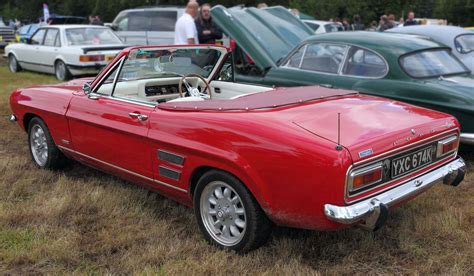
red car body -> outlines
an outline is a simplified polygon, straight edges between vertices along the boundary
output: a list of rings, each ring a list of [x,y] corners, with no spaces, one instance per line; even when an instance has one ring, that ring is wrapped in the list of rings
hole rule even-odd
[[[47,124],[54,142],[65,155],[93,167],[127,179],[142,186],[159,192],[187,206],[192,206],[193,194],[197,179],[212,167],[230,173],[244,183],[271,221],[279,225],[318,230],[336,230],[362,221],[359,217],[347,222],[337,218],[327,206],[347,207],[368,199],[373,199],[410,182],[417,179],[444,166],[452,166],[451,173],[457,173],[455,186],[463,179],[459,175],[464,168],[462,160],[457,155],[457,147],[448,154],[419,169],[365,191],[350,195],[347,190],[348,171],[354,168],[451,137],[459,137],[459,124],[455,118],[446,114],[378,97],[361,95],[356,92],[314,86],[282,89],[248,95],[231,101],[215,100],[196,102],[164,103],[152,106],[137,104],[105,97],[92,100],[83,91],[83,84],[91,79],[81,79],[58,85],[31,87],[14,91],[11,95],[11,109],[20,126],[27,129],[29,120],[37,116]],[[395,207],[425,190],[418,188],[397,201]],[[103,71],[102,75],[131,50],[127,48]],[[128,115],[132,112],[147,115],[149,120],[141,121]],[[160,158],[160,154],[169,154],[178,159]],[[92,83],[93,88],[101,78],[100,74]],[[165,170],[173,176],[165,175],[159,170]],[[446,174],[436,180],[446,179]]]

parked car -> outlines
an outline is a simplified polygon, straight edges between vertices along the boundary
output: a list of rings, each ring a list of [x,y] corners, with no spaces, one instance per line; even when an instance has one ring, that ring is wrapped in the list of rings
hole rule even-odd
[[[473,32],[474,32],[474,27],[466,27],[465,29],[470,31]]]
[[[35,24],[31,24],[25,25],[19,28],[16,32],[16,41],[20,43],[27,43],[28,39],[32,38],[31,37],[34,33],[40,26],[40,24],[38,23],[33,23]]]
[[[448,46],[453,49],[452,53],[468,67],[473,74],[474,72],[474,33],[468,31],[460,27],[450,26],[424,25],[419,25],[417,26],[410,26],[402,28],[393,28],[386,31],[389,32],[412,34],[424,36]]]
[[[335,230],[358,224],[370,229],[381,227],[386,220],[389,210],[411,199],[439,181],[455,186],[463,180],[465,163],[457,154],[460,133],[458,121],[450,115],[383,98],[364,95],[351,91],[314,86],[282,89],[235,83],[228,79],[226,63],[232,62],[227,48],[216,46],[185,46],[151,47],[142,46],[124,49],[95,79],[79,79],[65,84],[18,89],[9,97],[13,114],[10,118],[27,131],[31,156],[38,167],[48,169],[63,166],[65,157],[72,158],[92,167],[109,172],[161,193],[188,206],[193,206],[200,229],[207,240],[222,248],[245,252],[262,245],[269,237],[272,224],[319,230]]]
[[[78,76],[95,74],[114,58],[119,51],[126,47],[118,37],[107,27],[87,25],[56,25],[52,26],[46,25],[37,29],[30,39],[27,39],[27,43],[19,43],[10,45],[5,48],[5,53],[4,57],[7,58],[10,71],[17,72],[23,69],[28,70],[54,74],[58,80],[66,80],[73,76]]]
[[[117,15],[112,24],[112,28],[116,31],[117,35],[126,43],[130,45],[170,45],[174,44],[174,30],[176,21],[184,12],[184,8],[180,7],[152,7],[148,8],[144,8],[130,9],[122,11]]]
[[[324,21],[316,20],[302,20],[303,22],[313,29],[316,34],[333,32],[344,31],[344,28],[342,24],[337,22]]]
[[[449,113],[457,117],[462,127],[461,142],[474,144],[474,78],[467,67],[453,55],[451,49],[444,45],[418,36],[401,34],[370,32],[339,32],[323,34],[313,36],[307,35],[305,29],[270,14],[264,10],[250,8],[239,11],[230,11],[221,6],[216,6],[211,11],[213,19],[237,44],[242,51],[235,50],[236,69],[236,79],[240,82],[281,86],[295,86],[317,84],[329,85],[339,88],[355,90],[368,94],[382,96]],[[243,58],[241,52],[246,53]]]
[[[6,25],[1,17],[0,18],[0,48],[3,48],[9,44],[14,43],[15,41],[15,33],[14,29]]]

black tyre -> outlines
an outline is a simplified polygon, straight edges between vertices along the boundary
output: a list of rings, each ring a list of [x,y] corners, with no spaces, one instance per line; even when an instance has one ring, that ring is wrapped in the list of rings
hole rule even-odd
[[[57,147],[54,142],[51,136],[48,128],[44,122],[40,118],[36,117],[29,122],[28,129],[28,137],[30,152],[33,160],[38,167],[45,169],[58,169],[64,167],[67,163],[67,159]]]
[[[8,66],[10,71],[14,73],[21,71],[22,69],[18,62],[16,58],[13,54],[10,54],[8,57]]]
[[[212,170],[203,175],[199,180],[193,197],[195,214],[200,228],[207,241],[216,246],[223,249],[233,250],[239,253],[244,253],[257,248],[266,243],[271,233],[272,227],[272,223],[263,211],[252,195],[240,181],[232,175],[222,171]]]
[[[63,61],[59,60],[55,62],[55,75],[58,80],[62,81],[66,81],[70,79],[71,77],[71,75],[66,65]]]

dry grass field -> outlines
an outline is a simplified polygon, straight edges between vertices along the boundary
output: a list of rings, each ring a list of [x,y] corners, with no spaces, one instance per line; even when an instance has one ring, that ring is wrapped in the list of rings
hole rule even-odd
[[[203,274],[336,274],[437,274],[474,275],[474,173],[469,173],[464,183],[457,188],[438,185],[415,200],[392,212],[388,223],[379,232],[371,233],[355,228],[337,232],[320,232],[281,228],[276,228],[269,243],[260,249],[243,256],[218,250],[206,243],[199,233],[192,211],[159,195],[151,193],[126,182],[75,163],[62,171],[41,171],[34,166],[28,153],[26,135],[17,125],[6,122],[9,111],[8,98],[11,91],[18,87],[56,82],[53,77],[34,73],[12,74],[2,65],[0,74],[0,274],[70,274]],[[462,153],[469,163],[469,168],[473,169],[474,153]]]

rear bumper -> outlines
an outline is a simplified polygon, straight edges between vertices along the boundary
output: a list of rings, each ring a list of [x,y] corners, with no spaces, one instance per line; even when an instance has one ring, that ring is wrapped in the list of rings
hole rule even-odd
[[[106,66],[106,64],[83,65],[67,64],[67,67],[70,73],[75,76],[82,75],[90,75],[97,74],[102,68]]]
[[[460,138],[461,143],[467,144],[474,145],[474,133],[461,133]]]
[[[347,206],[338,206],[329,204],[325,204],[324,209],[325,214],[328,219],[342,224],[351,224],[360,223],[364,228],[375,229],[379,227],[384,223],[388,213],[388,208],[419,194],[433,185],[441,181],[445,184],[449,185],[456,186],[464,179],[465,169],[465,162],[460,156],[458,158],[442,166],[415,179],[409,181],[393,189],[363,201]]]

